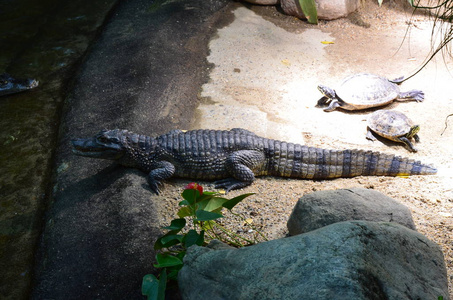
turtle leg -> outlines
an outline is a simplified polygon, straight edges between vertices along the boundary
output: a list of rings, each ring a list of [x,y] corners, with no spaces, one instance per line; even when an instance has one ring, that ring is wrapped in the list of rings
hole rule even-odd
[[[419,143],[420,141],[420,137],[416,134],[413,136],[416,143]]]
[[[400,84],[404,81],[404,76],[402,76],[397,78],[396,78],[392,80],[388,80],[391,82],[399,85]]]
[[[418,151],[413,145],[407,138],[403,136],[404,137],[399,137],[399,140],[408,146],[412,152],[416,152]]]
[[[368,126],[367,131],[366,138],[373,141],[376,141],[377,139],[374,135],[370,128]]]
[[[420,90],[410,90],[412,91],[404,92],[400,92],[397,98],[398,101],[403,101],[414,100],[418,102],[422,102],[424,99],[424,92]]]
[[[340,101],[336,100],[338,99],[333,99],[330,103],[330,105],[326,108],[324,110],[325,112],[329,112],[333,111],[337,108],[342,106],[340,102]]]
[[[314,107],[324,107],[328,106],[328,104],[329,100],[331,99],[325,96],[322,97],[318,100],[316,106]]]

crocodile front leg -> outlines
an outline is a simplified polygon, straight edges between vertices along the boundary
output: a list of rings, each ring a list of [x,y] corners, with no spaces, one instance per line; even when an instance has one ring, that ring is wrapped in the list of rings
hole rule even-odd
[[[161,161],[163,162],[159,162],[152,166],[153,168],[148,175],[148,182],[150,187],[152,191],[159,195],[160,192],[160,188],[159,188],[163,181],[172,177],[175,171],[175,166],[171,163],[167,161]]]
[[[226,168],[229,174],[233,178],[228,178],[221,180],[215,181],[215,188],[224,188],[226,193],[230,191],[230,190],[242,188],[252,184],[255,179],[255,175],[254,171],[262,170],[265,162],[265,157],[263,153],[258,151],[250,150],[241,150],[232,153],[226,160]]]

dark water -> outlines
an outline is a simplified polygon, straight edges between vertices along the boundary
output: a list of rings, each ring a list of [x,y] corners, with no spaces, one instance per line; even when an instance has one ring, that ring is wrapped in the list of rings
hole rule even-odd
[[[55,0],[0,0],[0,73],[7,72],[17,78],[28,77],[37,79],[40,83],[39,87],[31,91],[8,96],[0,97],[0,299],[28,299],[33,269],[33,255],[43,223],[43,218],[48,198],[49,180],[52,168],[52,157],[58,132],[62,109],[72,77],[77,68],[77,62],[81,59],[96,36],[97,31],[117,0],[78,0],[69,1]]]

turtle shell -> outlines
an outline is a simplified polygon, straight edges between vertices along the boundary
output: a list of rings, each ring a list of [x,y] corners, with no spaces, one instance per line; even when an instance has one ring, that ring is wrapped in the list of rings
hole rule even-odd
[[[409,133],[414,124],[406,115],[398,111],[390,110],[378,110],[371,114],[368,120],[368,127],[373,131],[379,135],[386,138],[391,140],[398,141],[398,137],[404,136]]]
[[[343,101],[356,109],[363,109],[388,104],[398,97],[400,91],[398,85],[391,82],[386,78],[377,75],[365,73],[359,73],[347,77],[335,91],[337,96]]]

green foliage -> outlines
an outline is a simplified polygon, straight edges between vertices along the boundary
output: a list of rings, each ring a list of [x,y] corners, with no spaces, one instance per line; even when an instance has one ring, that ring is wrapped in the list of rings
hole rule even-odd
[[[223,198],[220,194],[212,192],[204,192],[201,186],[191,183],[185,189],[181,195],[183,199],[179,204],[180,208],[177,214],[179,218],[172,220],[169,226],[163,227],[168,231],[163,235],[157,239],[154,245],[154,249],[159,251],[156,255],[156,263],[154,267],[162,269],[158,278],[152,274],[144,275],[142,283],[142,293],[149,300],[165,299],[165,292],[168,280],[177,280],[178,271],[183,267],[183,260],[188,248],[194,245],[203,246],[207,245],[206,239],[218,239],[223,242],[236,247],[241,247],[257,243],[259,234],[262,240],[267,240],[265,236],[254,228],[243,216],[233,213],[232,210],[235,206],[254,193],[244,194],[231,199]],[[225,208],[232,214],[240,218],[257,233],[253,240],[250,240],[230,231],[216,221],[224,217],[221,211]]]
[[[142,295],[147,296],[147,300],[164,300],[165,298],[166,280],[166,270],[162,270],[160,280],[157,279],[154,275],[150,274],[146,275],[143,277],[142,286]]]
[[[317,10],[315,0],[299,0],[299,4],[302,11],[306,17],[308,22],[313,24],[317,24],[318,23]]]

